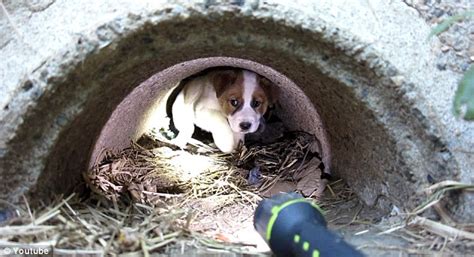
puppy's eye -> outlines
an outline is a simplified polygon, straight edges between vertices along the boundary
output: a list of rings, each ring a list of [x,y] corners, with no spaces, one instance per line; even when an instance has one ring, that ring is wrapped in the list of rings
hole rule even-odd
[[[254,108],[256,108],[260,106],[261,104],[261,102],[256,100],[253,100],[251,103],[251,107]]]
[[[239,101],[235,99],[231,99],[230,102],[230,103],[233,107],[237,107],[239,105]]]

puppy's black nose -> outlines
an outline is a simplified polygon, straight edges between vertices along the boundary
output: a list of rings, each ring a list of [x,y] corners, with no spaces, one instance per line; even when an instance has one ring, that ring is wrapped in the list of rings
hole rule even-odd
[[[249,122],[243,122],[239,124],[240,128],[244,131],[248,130],[251,126],[251,123]]]

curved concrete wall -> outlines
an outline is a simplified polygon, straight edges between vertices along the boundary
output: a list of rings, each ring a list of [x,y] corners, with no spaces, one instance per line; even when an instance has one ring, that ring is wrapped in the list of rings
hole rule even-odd
[[[81,186],[81,172],[87,169],[90,157],[101,131],[120,102],[139,85],[161,71],[180,63],[201,58],[222,56],[244,59],[269,67],[296,84],[300,89],[282,86],[287,94],[302,91],[318,111],[332,149],[332,171],[347,181],[366,203],[388,211],[390,204],[411,209],[419,201],[413,194],[432,180],[454,179],[472,183],[470,150],[474,144],[473,125],[454,119],[450,113],[451,100],[458,77],[437,71],[431,62],[432,54],[426,39],[429,29],[416,15],[415,11],[396,1],[196,1],[192,3],[185,1],[44,1],[34,3],[5,1],[11,19],[2,14],[0,50],[2,87],[0,122],[0,198],[14,202],[23,192],[41,199],[52,194],[70,191]],[[455,214],[464,219],[473,219],[471,196],[462,195],[452,199]],[[302,120],[301,127],[311,128],[315,120],[305,119],[307,112],[304,106],[294,103],[294,114]]]

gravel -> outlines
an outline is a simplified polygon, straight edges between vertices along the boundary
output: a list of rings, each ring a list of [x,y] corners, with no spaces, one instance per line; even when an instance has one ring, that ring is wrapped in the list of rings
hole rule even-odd
[[[474,16],[463,20],[454,24],[446,31],[438,35],[441,45],[433,48],[437,55],[436,67],[441,70],[450,70],[455,72],[462,73],[467,70],[474,61]],[[446,19],[454,15],[461,14],[467,11],[474,11],[474,1],[469,0],[402,0],[409,6],[417,10],[421,17],[427,21],[433,28]]]

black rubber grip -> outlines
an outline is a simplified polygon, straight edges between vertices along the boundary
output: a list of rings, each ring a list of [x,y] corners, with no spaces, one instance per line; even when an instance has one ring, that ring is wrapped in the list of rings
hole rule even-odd
[[[293,231],[292,245],[293,251],[295,257],[362,257],[363,255],[352,246],[345,242],[341,237],[330,231],[325,226],[311,222],[304,222],[296,226]]]

